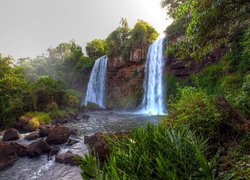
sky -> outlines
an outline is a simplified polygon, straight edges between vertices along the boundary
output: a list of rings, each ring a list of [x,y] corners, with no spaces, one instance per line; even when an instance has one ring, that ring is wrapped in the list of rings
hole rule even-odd
[[[96,38],[105,39],[113,30],[117,28],[122,17],[128,20],[130,27],[133,27],[138,19],[142,19],[151,24],[158,32],[162,33],[171,22],[171,20],[167,18],[166,11],[160,7],[160,0],[0,0],[0,53],[4,55],[9,55],[16,59],[27,57],[33,57],[44,54],[46,55],[47,49],[50,47],[56,47],[59,43],[66,42],[73,40],[84,48],[86,43]]]

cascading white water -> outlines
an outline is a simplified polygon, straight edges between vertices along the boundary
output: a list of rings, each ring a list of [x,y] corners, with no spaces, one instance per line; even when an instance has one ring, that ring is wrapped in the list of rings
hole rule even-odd
[[[163,53],[164,39],[166,38],[159,38],[150,46],[148,51],[146,64],[145,65],[145,69],[144,90],[144,94],[142,104],[140,112],[144,114],[159,115],[164,115],[166,112],[164,93],[163,76],[163,71],[165,63]]]
[[[89,101],[90,102],[94,103],[99,105],[100,107],[105,108],[105,86],[107,67],[108,56],[104,56],[96,60],[93,68],[91,72],[90,79],[88,83],[87,91],[84,103],[84,105],[87,105]]]

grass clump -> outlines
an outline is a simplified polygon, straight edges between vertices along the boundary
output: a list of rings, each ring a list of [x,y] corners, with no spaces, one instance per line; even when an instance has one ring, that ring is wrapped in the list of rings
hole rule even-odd
[[[82,159],[81,168],[83,171],[82,175],[84,179],[88,179],[92,178],[99,179],[176,179],[213,179],[214,175],[214,170],[216,163],[215,158],[209,162],[204,155],[207,148],[206,140],[197,138],[192,131],[187,128],[180,128],[178,131],[170,128],[165,128],[163,125],[155,126],[149,123],[146,128],[133,129],[130,136],[117,141],[110,141],[111,149],[111,153],[107,160],[104,164],[102,169],[99,168],[98,158],[92,155],[87,155]]]

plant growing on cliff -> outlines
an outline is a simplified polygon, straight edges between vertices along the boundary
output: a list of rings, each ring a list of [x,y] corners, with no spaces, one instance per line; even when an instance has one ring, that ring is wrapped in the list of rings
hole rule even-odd
[[[93,41],[87,43],[86,48],[87,55],[90,57],[95,58],[95,59],[100,57],[106,54],[106,41],[104,40],[99,39],[96,39],[92,40]]]
[[[86,179],[92,178],[101,179],[178,179],[182,179],[186,178],[195,179],[213,179],[214,175],[214,170],[216,163],[215,159],[213,159],[209,162],[204,155],[207,147],[205,140],[197,138],[196,137],[193,132],[186,128],[181,128],[178,130],[168,129],[162,126],[155,127],[154,125],[148,124],[146,128],[140,128],[132,130],[131,136],[115,142],[110,141],[112,151],[102,169],[98,166],[99,164],[97,159],[91,155],[86,155],[82,161],[81,168],[83,171],[82,175]]]

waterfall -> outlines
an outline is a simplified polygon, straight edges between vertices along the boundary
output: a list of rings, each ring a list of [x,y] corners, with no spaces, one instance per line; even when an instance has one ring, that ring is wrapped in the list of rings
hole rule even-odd
[[[144,85],[143,83],[144,89],[144,94],[140,112],[144,114],[161,115],[165,114],[166,112],[164,91],[163,76],[163,71],[165,63],[164,62],[163,50],[164,42],[165,38],[159,38],[150,46],[148,51],[147,58],[145,66],[145,72]]]
[[[100,107],[105,108],[105,86],[107,67],[107,63],[108,57],[106,56],[104,56],[96,60],[93,68],[91,72],[90,79],[88,83],[87,91],[84,103],[84,105],[87,105],[89,101],[90,102],[94,103],[99,105]]]

